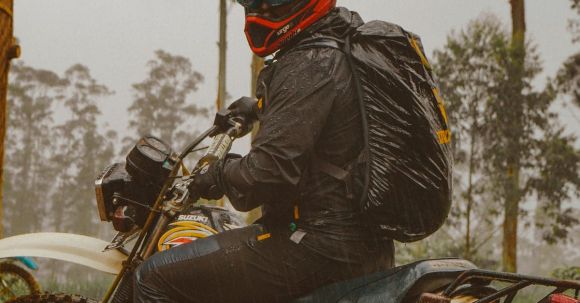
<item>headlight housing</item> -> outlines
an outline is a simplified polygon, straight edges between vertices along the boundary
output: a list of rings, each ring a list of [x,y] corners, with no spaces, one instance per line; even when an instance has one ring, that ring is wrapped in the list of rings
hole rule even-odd
[[[135,209],[130,212],[132,219],[139,227],[143,225],[156,198],[159,194],[164,183],[169,176],[176,162],[172,152],[168,145],[159,139],[151,136],[147,136],[140,139],[127,156],[127,163],[115,163],[107,167],[99,176],[95,182],[97,208],[101,221],[112,221],[118,208],[127,206]]]

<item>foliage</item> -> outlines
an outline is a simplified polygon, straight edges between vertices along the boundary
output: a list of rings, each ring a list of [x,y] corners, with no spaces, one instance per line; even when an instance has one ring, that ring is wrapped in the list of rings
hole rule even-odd
[[[9,235],[50,230],[74,232],[89,235],[97,235],[96,222],[98,218],[94,205],[94,178],[104,166],[109,163],[113,155],[113,142],[110,132],[104,131],[97,126],[97,118],[100,113],[96,102],[102,97],[111,93],[93,79],[85,66],[75,65],[68,69],[62,78],[53,72],[33,68],[18,62],[13,68],[11,75],[9,116],[10,120],[7,145],[6,188],[6,218]],[[67,118],[62,121],[55,122],[53,118],[57,110]],[[109,133],[108,138],[102,133]]]
[[[510,199],[525,201],[533,197],[539,199],[537,222],[543,230],[544,239],[551,243],[566,239],[569,228],[577,222],[572,209],[565,207],[565,202],[571,199],[580,184],[577,172],[580,167],[580,157],[574,146],[575,138],[563,135],[562,130],[557,124],[557,116],[548,110],[556,95],[549,87],[541,91],[533,90],[532,82],[542,70],[536,49],[530,44],[526,45],[525,58],[521,66],[521,81],[509,81],[516,72],[511,61],[514,56],[510,36],[504,26],[494,16],[485,16],[468,24],[467,29],[450,35],[444,48],[435,52],[434,67],[447,101],[448,112],[454,134],[454,152],[456,163],[456,205],[447,226],[456,246],[458,238],[463,238],[464,256],[486,262],[492,255],[481,254],[487,241],[492,240],[497,232],[498,215],[502,213],[505,203]],[[472,222],[471,217],[478,218],[477,222]],[[526,213],[521,209],[517,209],[520,214]],[[517,175],[515,186],[512,180]]]
[[[489,198],[489,184],[482,173],[484,152],[484,132],[489,122],[485,118],[485,111],[491,90],[499,85],[498,77],[503,68],[497,60],[498,49],[505,43],[505,34],[498,20],[492,16],[487,16],[470,23],[467,29],[449,36],[445,48],[435,52],[435,71],[439,78],[442,91],[445,92],[450,122],[453,127],[454,156],[456,165],[454,183],[455,199],[463,202],[453,209],[448,225],[451,233],[455,232],[454,238],[463,238],[462,246],[463,250],[462,255],[468,259],[478,258],[477,253],[481,245],[488,241],[493,234],[493,222],[489,220],[491,214],[497,214],[498,204]],[[476,230],[491,230],[492,234],[472,232]],[[470,220],[474,217],[482,218],[476,224]]]
[[[54,135],[58,140],[58,148],[52,160],[55,164],[59,164],[58,186],[52,196],[55,209],[55,216],[51,216],[56,230],[81,233],[90,235],[95,234],[95,229],[98,219],[94,205],[94,188],[93,181],[103,167],[109,164],[114,154],[113,140],[116,134],[110,131],[103,133],[97,124],[97,118],[100,114],[98,107],[98,102],[100,98],[110,95],[110,91],[91,77],[89,69],[83,65],[77,64],[65,71],[66,90],[64,92],[64,106],[71,118],[57,127]]]
[[[199,84],[203,79],[202,75],[195,71],[187,58],[170,54],[161,50],[155,52],[156,58],[148,62],[148,78],[142,82],[132,85],[135,92],[135,99],[128,110],[131,116],[129,127],[135,131],[139,137],[150,134],[160,137],[164,141],[173,145],[182,144],[193,136],[192,127],[187,125],[196,115],[207,116],[208,112],[206,108],[200,108],[191,102],[187,101],[191,94],[197,90]],[[124,138],[127,145],[134,143],[134,138]]]
[[[552,274],[552,276],[559,279],[570,280],[576,280],[580,281],[580,267],[576,266],[575,267],[563,268],[559,268],[554,270]]]
[[[560,92],[571,96],[574,103],[578,106],[580,106],[580,53],[577,53],[566,60],[561,69],[559,70],[556,81],[556,84]]]
[[[12,68],[8,102],[9,113],[8,124],[9,131],[7,135],[5,167],[5,201],[7,234],[16,234],[40,230],[48,204],[46,193],[50,191],[52,184],[52,178],[55,168],[54,163],[50,161],[51,151],[54,147],[53,118],[53,103],[62,98],[62,90],[65,84],[63,80],[53,72],[33,68],[21,63],[17,63]]]
[[[578,106],[580,106],[580,51],[567,59],[558,73],[556,81],[556,85],[561,93],[570,95],[573,99],[573,102]],[[573,42],[580,42],[580,0],[572,0],[572,8],[577,14],[577,18],[573,20],[570,20],[570,31],[573,33]]]
[[[573,35],[573,41],[575,42],[579,42],[580,40],[580,0],[571,0],[572,4],[571,5],[571,9],[577,13],[578,15],[576,19],[569,20],[569,28]]]

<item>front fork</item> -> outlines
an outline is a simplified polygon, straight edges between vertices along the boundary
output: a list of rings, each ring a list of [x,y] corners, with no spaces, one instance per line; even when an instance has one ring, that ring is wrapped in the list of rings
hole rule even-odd
[[[157,248],[160,237],[176,214],[183,209],[184,200],[173,200],[168,203],[158,219],[151,233],[146,239],[143,253],[134,257],[129,264],[125,264],[122,272],[117,277],[113,285],[102,302],[109,302],[110,298],[112,303],[125,303],[132,302],[134,272],[141,263],[155,253]],[[187,193],[183,197],[187,200]],[[124,262],[129,262],[128,260]]]

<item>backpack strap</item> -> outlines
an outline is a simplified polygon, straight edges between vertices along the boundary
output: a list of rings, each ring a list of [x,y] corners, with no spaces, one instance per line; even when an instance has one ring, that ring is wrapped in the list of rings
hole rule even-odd
[[[345,168],[338,166],[326,160],[321,158],[315,153],[313,153],[311,165],[311,169],[315,171],[319,171],[324,173],[329,176],[340,181],[344,182],[346,189],[346,194],[347,198],[352,199],[354,198],[354,173],[354,169],[358,163],[359,156],[358,158],[348,164]]]

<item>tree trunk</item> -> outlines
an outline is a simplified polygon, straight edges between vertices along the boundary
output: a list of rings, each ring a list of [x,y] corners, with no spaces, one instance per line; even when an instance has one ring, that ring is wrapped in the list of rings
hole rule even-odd
[[[519,205],[521,198],[519,183],[520,179],[519,148],[518,138],[506,138],[511,141],[510,155],[508,158],[508,169],[506,181],[506,190],[504,210],[503,235],[503,249],[502,258],[503,270],[507,272],[517,272],[517,249]],[[523,78],[523,74],[525,58],[525,34],[526,30],[525,11],[525,0],[510,0],[512,20],[512,44],[511,49],[512,53],[509,80],[514,92],[511,94],[513,102],[522,102]],[[523,126],[520,120],[515,126],[519,128]],[[523,116],[516,113],[518,118]],[[514,108],[521,109],[521,105]]]
[[[219,60],[218,83],[218,94],[216,102],[216,109],[218,112],[224,108],[225,108],[226,88],[226,71],[227,49],[227,5],[226,0],[220,0],[219,37]],[[223,198],[216,202],[217,206],[223,207],[225,203]]]
[[[8,75],[10,60],[18,57],[20,53],[20,49],[16,44],[13,37],[13,22],[12,18],[13,14],[13,0],[0,0],[0,238],[3,237],[3,199],[4,147],[4,143],[6,134],[7,120],[6,116],[7,112],[7,97]]]
[[[226,0],[220,0],[219,40],[219,62],[218,85],[218,93],[216,105],[218,112],[225,107],[226,89],[226,64],[227,56],[226,58],[227,50],[227,5]]]
[[[256,96],[256,90],[258,85],[257,83],[259,74],[263,68],[264,66],[264,59],[256,55],[252,55],[251,74],[251,96],[255,98]],[[253,140],[259,127],[257,122],[253,129],[252,134],[252,142]]]
[[[471,223],[471,214],[474,202],[473,193],[473,176],[475,172],[475,163],[474,159],[475,145],[475,130],[477,126],[476,120],[477,118],[474,114],[475,111],[472,111],[472,114],[474,121],[471,127],[470,154],[469,164],[468,183],[467,197],[466,220],[466,230],[465,239],[464,258],[470,261],[471,257],[472,248]]]

